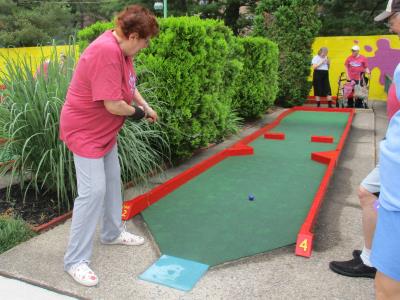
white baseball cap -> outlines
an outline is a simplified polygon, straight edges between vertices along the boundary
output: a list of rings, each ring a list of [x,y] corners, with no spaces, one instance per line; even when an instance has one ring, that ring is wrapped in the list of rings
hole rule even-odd
[[[360,51],[360,47],[357,45],[353,45],[355,46],[352,46],[351,50],[356,51]]]
[[[389,0],[387,6],[386,10],[381,13],[374,18],[374,20],[378,22],[386,19],[393,15],[394,13],[399,12],[400,12],[400,0]]]

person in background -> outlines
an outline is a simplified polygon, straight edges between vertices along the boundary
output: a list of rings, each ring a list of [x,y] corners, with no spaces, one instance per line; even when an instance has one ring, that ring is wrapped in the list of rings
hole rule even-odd
[[[98,277],[89,266],[97,222],[102,219],[100,239],[103,244],[140,245],[144,243],[144,238],[128,232],[122,222],[122,199],[120,171],[117,144],[117,135],[126,120],[138,120],[145,117],[154,123],[157,119],[157,114],[142,97],[136,87],[136,77],[132,59],[142,49],[148,47],[150,39],[158,34],[159,28],[156,18],[148,9],[138,5],[133,5],[125,8],[115,19],[115,29],[104,32],[84,50],[79,60],[72,78],[62,110],[60,120],[60,137],[73,154],[77,180],[78,196],[75,200],[69,240],[64,259],[64,270],[77,282],[86,286],[95,286],[98,282]]]
[[[346,75],[347,80],[356,84],[360,83],[361,78],[361,74],[364,73],[370,74],[370,71],[368,67],[368,63],[367,58],[359,54],[361,48],[357,45],[355,45],[351,48],[352,54],[346,59],[345,63]],[[362,99],[356,99],[352,96],[348,98],[348,107],[362,108],[363,104]],[[355,104],[353,103],[355,99]]]
[[[331,89],[329,79],[329,70],[330,62],[327,56],[328,52],[328,48],[323,47],[319,50],[317,55],[313,57],[312,61],[313,77],[313,86],[315,99],[318,107],[320,107],[320,97],[326,97],[328,101],[328,107],[332,107]]]
[[[47,81],[48,75],[48,70],[50,62],[51,62],[50,59],[45,59],[36,70],[34,74],[34,79],[37,79],[39,75],[43,73],[44,75],[44,77]],[[67,56],[63,53],[61,53],[59,57],[59,61],[61,73],[65,71],[64,64],[67,58]]]

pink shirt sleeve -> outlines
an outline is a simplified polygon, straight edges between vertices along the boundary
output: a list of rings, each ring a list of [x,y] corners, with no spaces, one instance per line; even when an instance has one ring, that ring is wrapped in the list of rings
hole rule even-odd
[[[94,73],[93,71],[91,79],[92,89],[92,95],[93,101],[114,100],[122,100],[123,98],[121,87],[122,85],[122,75],[121,64],[109,63],[99,68]]]
[[[106,45],[99,51],[89,58],[86,58],[92,60],[91,64],[88,64],[87,75],[91,83],[92,93],[92,101],[115,100],[122,100],[123,98],[122,90],[123,80],[123,64],[120,53],[111,48]]]

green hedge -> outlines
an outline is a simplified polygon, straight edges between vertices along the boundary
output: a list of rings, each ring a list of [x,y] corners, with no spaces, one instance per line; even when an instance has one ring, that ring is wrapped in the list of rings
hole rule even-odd
[[[228,27],[219,21],[210,19],[204,20],[197,17],[180,17],[174,18],[160,19],[160,35],[152,40],[150,46],[138,55],[135,63],[140,83],[151,92],[144,96],[152,105],[157,106],[160,116],[160,124],[167,133],[171,146],[172,156],[174,160],[187,158],[197,149],[220,140],[237,131],[241,118],[260,116],[271,105],[277,92],[277,62],[278,52],[275,44],[263,38],[236,38]],[[97,23],[78,33],[79,44],[82,50],[103,31],[113,27],[113,23]]]
[[[239,82],[241,83],[240,88],[236,96],[235,108],[240,112],[240,116],[246,118],[252,118],[261,116],[268,108],[272,106],[276,98],[278,91],[278,48],[276,44],[264,38],[258,37],[246,37],[244,38],[237,38],[238,43],[243,46],[244,52],[241,59],[244,65],[243,70],[240,75]]]

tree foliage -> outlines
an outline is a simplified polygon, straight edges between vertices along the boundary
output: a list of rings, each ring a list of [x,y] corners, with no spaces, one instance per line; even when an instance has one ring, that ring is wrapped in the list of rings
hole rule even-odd
[[[375,0],[356,0],[352,1],[340,0],[318,0],[319,10],[319,16],[322,22],[322,26],[320,32],[321,37],[322,36],[362,35],[387,34],[387,28],[381,23],[377,23],[373,20],[376,15],[386,8],[387,0],[373,1]]]
[[[72,17],[66,3],[53,3],[49,1],[37,2],[4,0],[0,0],[0,47],[17,46],[35,46],[39,44],[51,44],[53,39],[68,39],[68,35],[72,32],[71,27],[71,23]]]
[[[285,106],[290,106],[302,104],[306,98],[310,88],[310,84],[307,79],[310,73],[311,47],[320,27],[320,22],[317,17],[317,10],[316,1],[312,0],[261,0],[257,9],[257,14],[255,22],[255,34],[265,36],[278,44],[280,56],[279,73],[279,85],[278,104]]]

